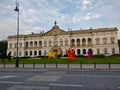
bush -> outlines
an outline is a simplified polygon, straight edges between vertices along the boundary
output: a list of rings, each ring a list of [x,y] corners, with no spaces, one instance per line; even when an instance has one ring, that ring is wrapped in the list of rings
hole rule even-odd
[[[106,56],[103,54],[97,54],[93,56],[96,58],[104,58]]]

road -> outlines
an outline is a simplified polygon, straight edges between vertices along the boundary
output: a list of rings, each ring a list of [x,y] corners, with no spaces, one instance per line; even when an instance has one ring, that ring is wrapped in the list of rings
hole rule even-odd
[[[120,90],[120,71],[110,71],[112,70],[105,71],[93,70],[89,71],[85,70],[84,71],[74,70],[44,70],[26,69],[28,70],[21,69],[23,70],[15,69],[6,70],[4,69],[0,69],[0,90]]]

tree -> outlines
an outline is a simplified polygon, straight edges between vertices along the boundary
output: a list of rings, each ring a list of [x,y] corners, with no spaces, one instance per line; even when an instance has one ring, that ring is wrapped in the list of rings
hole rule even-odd
[[[120,38],[118,41],[119,49],[119,53],[120,51]]]
[[[5,57],[6,57],[7,53],[7,43],[9,43],[5,40],[1,41],[0,42],[0,59],[1,57],[3,61]]]

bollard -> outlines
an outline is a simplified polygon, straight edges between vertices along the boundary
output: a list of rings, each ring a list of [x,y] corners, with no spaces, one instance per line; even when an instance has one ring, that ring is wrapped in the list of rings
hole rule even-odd
[[[82,70],[82,62],[80,62],[80,67]]]
[[[96,63],[94,61],[94,69],[96,69]]]
[[[69,67],[69,60],[68,62],[68,69]]]
[[[57,67],[57,61],[56,63],[56,69]]]
[[[23,63],[23,69],[24,67],[24,61]]]
[[[5,68],[5,62],[3,63],[4,65],[3,64],[4,68]]]
[[[109,64],[109,69],[111,69],[111,65],[109,61],[108,66]]]
[[[35,68],[35,63],[33,61],[33,68]]]
[[[44,68],[46,68],[46,62],[44,62]]]

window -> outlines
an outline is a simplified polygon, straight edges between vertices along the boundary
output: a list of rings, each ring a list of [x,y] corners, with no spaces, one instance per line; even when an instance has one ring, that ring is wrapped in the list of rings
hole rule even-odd
[[[77,49],[77,54],[80,54],[80,49]]]
[[[112,54],[115,54],[115,48],[112,48]]]
[[[37,51],[34,51],[34,55],[37,55]]]
[[[100,39],[98,38],[96,38],[96,44],[100,44]]]
[[[68,40],[66,38],[65,43],[66,47],[68,44]]]
[[[28,48],[28,43],[27,41],[25,47]]]
[[[30,47],[33,47],[33,42],[31,40],[30,45]]]
[[[71,41],[71,45],[74,46],[75,46],[75,40],[73,38]]]
[[[39,41],[39,47],[42,47],[42,41]]]
[[[32,51],[30,51],[30,56],[32,56]]]
[[[44,41],[44,45],[46,48],[47,44],[47,40]]]
[[[97,54],[100,54],[100,49],[97,49]]]
[[[104,54],[107,54],[107,48],[104,48]]]
[[[28,51],[25,51],[25,56],[28,56]]]
[[[37,41],[34,42],[34,47],[37,47]]]
[[[77,39],[77,46],[80,46],[80,39]]]
[[[8,44],[10,45],[10,48],[12,48],[12,44]]]
[[[91,38],[88,38],[88,45],[92,45],[92,41]]]
[[[52,44],[52,41],[50,39],[49,41],[49,45],[51,48]]]
[[[41,51],[39,51],[39,56],[41,56]]]
[[[107,38],[103,38],[103,44],[107,44]]]
[[[83,49],[83,54],[86,54],[86,49]]]
[[[109,39],[111,40],[111,44],[114,44],[115,40],[115,39],[116,38],[112,37]]]
[[[60,46],[63,46],[63,41],[64,40],[60,39]]]
[[[84,39],[82,39],[82,45],[85,46],[86,44],[86,40]]]

